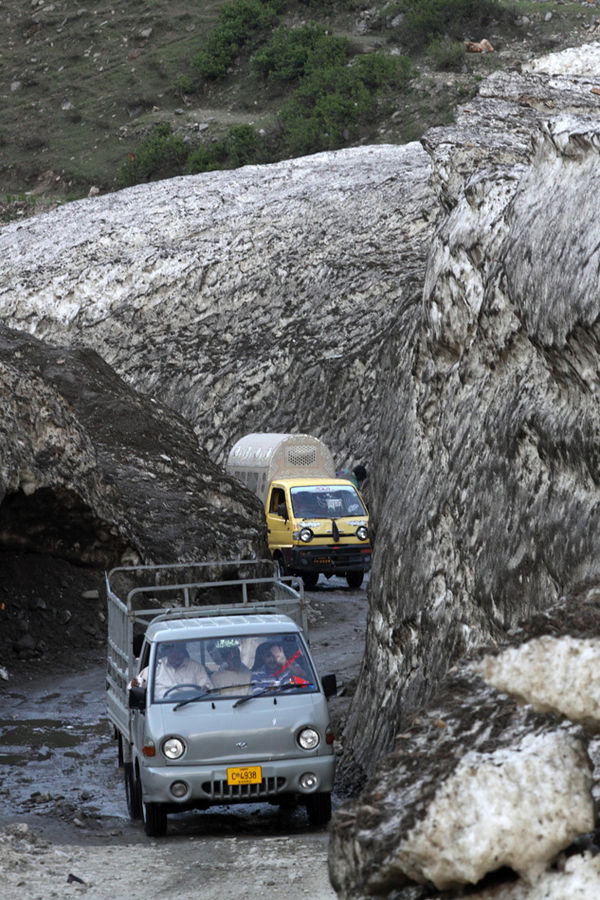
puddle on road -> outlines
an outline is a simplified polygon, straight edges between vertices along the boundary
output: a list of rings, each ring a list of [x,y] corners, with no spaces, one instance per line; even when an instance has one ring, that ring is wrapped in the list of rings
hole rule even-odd
[[[0,694],[0,825],[20,815],[54,816],[72,823],[75,818],[84,818],[86,828],[102,827],[101,820],[105,818],[112,829],[117,819],[119,827],[127,830],[129,840],[146,841],[141,824],[130,823],[126,807],[122,772],[117,765],[117,749],[105,711],[104,669],[96,672],[97,690],[90,690],[90,684],[71,677],[60,684],[58,690],[28,691]],[[245,804],[231,807],[215,807],[203,812],[187,812],[169,816],[169,836],[178,839],[185,836],[257,837],[311,833],[304,808],[283,811],[265,804]],[[44,716],[40,717],[40,703],[44,703]]]
[[[50,685],[46,682],[41,689],[26,687],[0,694],[0,823],[21,813],[32,812],[62,814],[65,802],[71,809],[82,810],[92,817],[116,817],[127,821],[127,816],[121,773],[117,766],[117,752],[111,726],[105,716],[104,669],[96,669],[77,676],[69,676]]]
[[[93,726],[65,726],[64,722],[50,719],[29,719],[16,723],[11,719],[0,719],[0,763],[18,765],[36,760],[44,760],[54,755],[54,751],[74,748],[86,743],[94,734],[98,737],[105,735],[106,723],[98,723]],[[79,752],[78,756],[86,756]]]

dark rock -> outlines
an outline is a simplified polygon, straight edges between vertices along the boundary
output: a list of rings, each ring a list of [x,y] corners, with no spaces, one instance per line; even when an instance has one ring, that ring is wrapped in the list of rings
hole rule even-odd
[[[0,514],[0,550],[16,549],[48,553],[77,563],[107,567],[123,563],[265,556],[264,521],[259,501],[209,460],[199,448],[192,430],[177,414],[130,389],[92,350],[49,347],[31,337],[0,327],[0,380],[3,396],[10,398],[4,410],[0,444],[3,460]],[[61,621],[67,622],[67,610],[61,610]]]
[[[15,651],[21,654],[25,652],[34,650],[36,646],[36,641],[31,634],[28,633],[22,636],[14,645]]]

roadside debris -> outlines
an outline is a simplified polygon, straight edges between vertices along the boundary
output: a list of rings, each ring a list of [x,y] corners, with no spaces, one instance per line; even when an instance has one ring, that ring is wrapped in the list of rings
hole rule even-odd
[[[494,52],[494,48],[491,44],[487,39],[483,39],[479,42],[467,41],[464,42],[466,47],[467,52],[481,53],[490,52]]]

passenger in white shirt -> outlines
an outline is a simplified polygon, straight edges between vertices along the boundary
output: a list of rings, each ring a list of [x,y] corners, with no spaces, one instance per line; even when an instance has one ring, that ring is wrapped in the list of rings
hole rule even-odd
[[[196,685],[200,688],[208,689],[212,687],[212,683],[203,665],[191,659],[184,642],[179,642],[162,646],[164,652],[156,666],[154,682],[154,692],[155,698],[161,699],[165,697],[171,688],[181,685]],[[146,687],[148,679],[148,667],[145,667],[131,682],[132,687]],[[172,691],[174,697],[176,692]]]

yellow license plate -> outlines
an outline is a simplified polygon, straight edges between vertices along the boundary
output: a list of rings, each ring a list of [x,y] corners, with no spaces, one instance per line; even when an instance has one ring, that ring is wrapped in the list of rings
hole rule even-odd
[[[262,771],[261,766],[253,766],[251,767],[239,767],[227,769],[227,781],[228,785],[260,784],[262,781]]]

